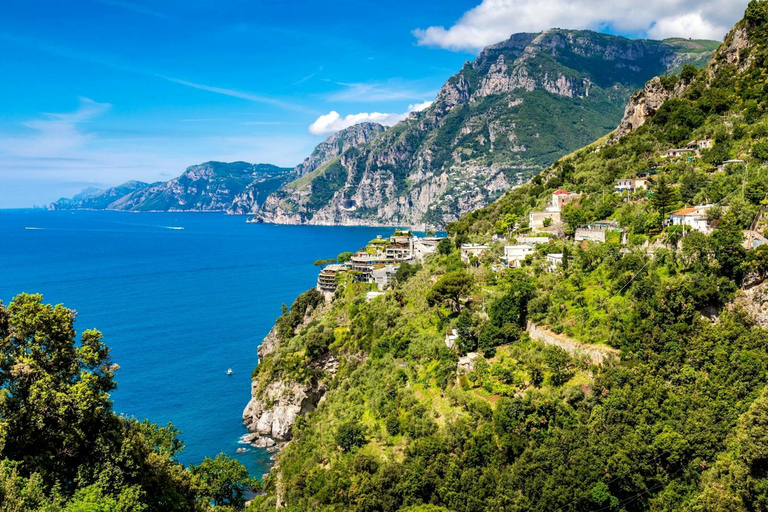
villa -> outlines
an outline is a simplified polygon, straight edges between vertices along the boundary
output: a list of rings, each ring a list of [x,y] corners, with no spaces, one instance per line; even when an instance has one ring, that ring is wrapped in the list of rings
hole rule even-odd
[[[470,257],[473,256],[478,257],[484,252],[490,248],[488,245],[482,244],[463,244],[460,249],[461,257],[462,261],[466,263],[470,263]]]
[[[553,253],[551,254],[547,254],[546,257],[548,264],[547,270],[550,272],[555,272],[558,266],[562,266],[563,262],[564,255],[561,253]]]
[[[533,254],[534,248],[530,245],[513,245],[513,246],[504,246],[504,257],[502,258],[508,267],[513,268],[521,267],[527,256]]]
[[[674,226],[678,225],[687,227],[693,230],[699,231],[705,234],[709,234],[714,226],[715,222],[708,219],[708,211],[715,205],[704,205],[687,208],[684,208],[670,214],[669,224]]]
[[[647,189],[649,185],[649,180],[642,178],[638,178],[636,179],[619,179],[616,184],[614,188],[617,193],[621,193],[625,191],[633,192],[639,189]]]
[[[386,289],[390,286],[399,267],[392,265],[389,265],[372,270],[371,274],[373,282],[377,285],[378,290],[382,291]]]
[[[664,156],[666,158],[676,158],[688,155],[694,152],[692,149],[684,148],[674,148],[676,149],[671,149],[666,152]]]

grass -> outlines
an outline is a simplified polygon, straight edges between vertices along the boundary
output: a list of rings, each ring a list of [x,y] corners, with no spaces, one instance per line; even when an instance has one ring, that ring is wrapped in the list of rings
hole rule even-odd
[[[331,165],[339,161],[339,156],[333,160],[325,164],[297,179],[287,184],[286,187],[297,191],[306,188],[315,179],[325,174],[325,173]]]

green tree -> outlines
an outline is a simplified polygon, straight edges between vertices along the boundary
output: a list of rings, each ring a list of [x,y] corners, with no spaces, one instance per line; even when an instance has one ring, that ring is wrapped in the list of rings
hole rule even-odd
[[[245,504],[245,492],[250,491],[258,492],[261,488],[260,482],[249,477],[248,472],[242,464],[220,453],[213,459],[207,457],[198,465],[192,465],[190,469],[193,476],[193,484],[198,491],[203,502],[209,501],[218,506],[227,506],[237,509],[242,509]]]
[[[351,420],[340,424],[335,435],[334,439],[337,446],[341,447],[343,451],[347,452],[359,447],[364,446],[367,442],[363,428],[357,421]]]
[[[444,274],[433,286],[426,296],[427,301],[430,306],[440,303],[448,303],[452,311],[457,312],[461,311],[462,298],[471,293],[473,286],[473,280],[472,276],[463,271],[459,270]]]
[[[0,340],[2,351],[0,362],[0,420],[0,447],[2,456],[20,462],[23,472],[39,472],[48,484],[61,483],[65,488],[71,486],[81,465],[97,456],[97,441],[117,427],[117,420],[111,412],[112,405],[108,393],[116,387],[113,378],[116,367],[111,364],[109,350],[103,342],[101,332],[86,330],[77,344],[74,326],[74,312],[61,305],[54,306],[43,304],[41,295],[20,294],[10,303],[7,310],[0,305]]]
[[[342,263],[349,262],[353,255],[353,253],[348,251],[347,252],[343,252],[338,255],[336,259],[338,263]]]
[[[666,176],[662,175],[659,179],[651,199],[651,203],[654,209],[660,214],[659,219],[661,223],[676,201],[676,195],[674,189],[669,184]]]
[[[442,255],[449,255],[453,250],[453,245],[449,238],[444,238],[438,243],[437,248],[437,252]]]

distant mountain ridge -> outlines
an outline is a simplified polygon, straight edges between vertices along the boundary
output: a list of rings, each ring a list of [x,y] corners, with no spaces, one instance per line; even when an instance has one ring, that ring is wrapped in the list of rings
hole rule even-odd
[[[618,125],[631,94],[652,77],[679,69],[686,63],[705,64],[718,43],[671,38],[665,41],[633,40],[594,32],[555,29],[540,33],[521,33],[483,50],[473,62],[469,62],[443,86],[432,106],[383,132],[371,141],[346,150],[314,176],[286,185],[270,196],[255,212],[255,220],[282,224],[442,225],[499,197],[505,190],[522,183],[560,157],[610,132]]]
[[[148,183],[133,181],[99,192],[81,193],[71,199],[61,199],[48,207],[54,210],[81,209],[139,211],[228,211],[237,196],[248,189],[256,202],[260,201],[279,188],[290,176],[291,169],[278,167],[270,164],[252,164],[244,162],[208,162],[188,167],[182,175],[166,182]]]
[[[92,191],[51,204],[50,209],[105,209],[139,211],[225,211],[230,214],[251,214],[256,221],[283,224],[422,226],[442,226],[468,212],[489,204],[510,188],[523,183],[556,160],[617,128],[631,94],[653,77],[680,69],[686,63],[700,65],[708,61],[717,42],[676,39],[662,41],[636,40],[594,32],[554,29],[539,33],[521,33],[483,50],[473,62],[469,62],[441,88],[432,106],[389,128],[369,122],[343,129],[319,144],[308,158],[291,170],[265,164],[209,162],[188,168],[178,179],[150,184],[133,181],[101,192]]]

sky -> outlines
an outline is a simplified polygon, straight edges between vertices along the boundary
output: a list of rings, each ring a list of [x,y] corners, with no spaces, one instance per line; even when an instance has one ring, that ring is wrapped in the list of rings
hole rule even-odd
[[[389,125],[430,104],[443,83],[484,47],[523,31],[532,32],[554,27],[588,29],[631,37],[663,38],[677,36],[720,40],[742,15],[748,0],[610,0],[391,0],[387,1],[337,0],[332,2],[217,0],[1,0],[0,5],[0,175],[0,208],[21,208],[42,205],[89,187],[104,188],[130,180],[165,181],[180,175],[187,166],[212,160],[270,163],[291,168],[310,154],[315,145],[333,132],[356,123],[370,120]]]

